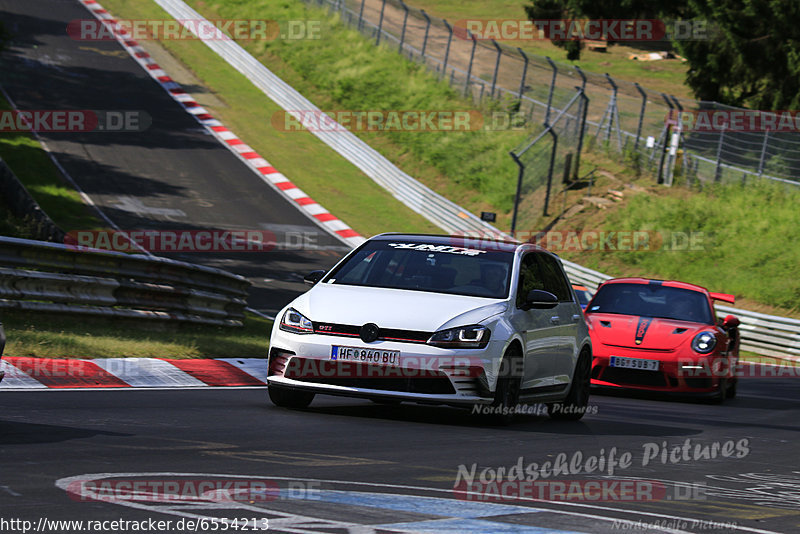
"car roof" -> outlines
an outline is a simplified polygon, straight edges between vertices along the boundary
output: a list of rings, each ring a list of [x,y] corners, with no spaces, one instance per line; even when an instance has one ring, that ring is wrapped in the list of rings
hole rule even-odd
[[[700,292],[708,295],[709,293],[707,289],[701,286],[689,283],[672,280],[663,280],[642,278],[632,277],[627,278],[616,278],[605,281],[602,285],[623,283],[632,284],[640,284],[644,285],[648,284],[655,285],[662,285],[668,287],[675,287]]]
[[[537,245],[530,243],[520,243],[515,241],[496,239],[489,235],[483,236],[455,235],[415,234],[393,233],[384,233],[372,237],[370,241],[396,241],[401,240],[412,243],[420,243],[436,245],[446,245],[456,247],[492,251],[514,252],[521,249],[539,251],[556,256],[551,252]]]

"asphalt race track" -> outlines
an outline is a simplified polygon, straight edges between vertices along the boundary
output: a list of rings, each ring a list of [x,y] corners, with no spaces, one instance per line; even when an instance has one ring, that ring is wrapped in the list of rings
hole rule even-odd
[[[263,388],[4,391],[0,396],[0,532],[150,531],[207,532],[258,531],[319,533],[420,532],[482,533],[601,532],[800,532],[800,393],[793,378],[741,379],[738,398],[723,405],[625,396],[591,396],[589,415],[579,422],[554,422],[541,415],[524,415],[510,427],[493,426],[486,418],[455,409],[408,404],[388,405],[319,395],[308,410],[292,411],[272,407]],[[2,84],[21,109],[146,109],[154,122],[146,132],[118,134],[43,134],[56,158],[105,213],[123,229],[265,229],[277,233],[312,232],[320,249],[183,255],[182,259],[224,268],[247,276],[256,283],[250,305],[272,313],[303,289],[300,278],[306,271],[329,267],[345,249],[265,184],[201,128],[113,42],[84,43],[70,39],[64,31],[69,20],[91,17],[79,3],[69,0],[0,0],[0,17],[16,37],[2,57]],[[228,518],[227,522],[185,523],[199,518]],[[137,529],[114,520],[145,521]],[[499,474],[512,483],[492,486]],[[67,526],[53,521],[82,521]]]
[[[700,403],[592,395],[590,413],[580,422],[554,422],[542,416],[525,415],[510,427],[497,427],[479,416],[451,408],[414,405],[383,406],[364,401],[319,396],[306,411],[291,411],[271,406],[263,389],[148,390],[4,392],[0,399],[0,517],[27,520],[179,520],[199,514],[213,517],[269,519],[271,532],[542,532],[546,529],[575,532],[664,531],[654,527],[693,532],[796,532],[800,526],[800,477],[797,472],[800,395],[792,379],[743,379],[739,398],[720,406]],[[544,471],[539,481],[604,481],[657,485],[660,491],[639,493],[647,500],[622,500],[623,491],[606,493],[608,501],[582,500],[579,492],[567,500],[552,494],[559,502],[467,500],[453,492],[460,464],[490,478],[498,467],[512,468],[521,458],[524,466],[554,462],[562,452],[570,463],[578,452],[583,457],[558,478]],[[134,502],[121,485],[109,502],[88,499],[78,488],[86,479],[99,486],[104,481],[241,481],[283,491],[223,499],[208,506],[141,496]],[[589,457],[605,460],[604,471],[587,474]],[[609,471],[610,462],[622,460],[626,452],[631,459]],[[702,449],[717,450],[716,458],[703,457]],[[682,448],[689,439],[688,459],[682,458]],[[195,495],[182,486],[186,499]]]
[[[116,41],[81,41],[70,38],[65,30],[71,20],[93,18],[90,12],[74,0],[0,0],[0,17],[13,36],[12,43],[2,56],[2,84],[20,110],[144,110],[152,119],[152,126],[141,132],[41,133],[55,157],[98,207],[123,230],[266,230],[275,234],[279,246],[269,252],[230,252],[162,254],[171,257],[221,268],[249,277],[254,284],[250,306],[273,314],[303,290],[302,276],[313,269],[328,268],[349,248],[320,228],[270,187],[210,134],[147,75]],[[300,250],[300,236],[307,236],[318,250]]]

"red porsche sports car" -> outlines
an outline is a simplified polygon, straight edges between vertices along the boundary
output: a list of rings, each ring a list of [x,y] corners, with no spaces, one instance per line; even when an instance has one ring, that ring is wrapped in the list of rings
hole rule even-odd
[[[607,281],[600,286],[585,311],[594,353],[591,384],[596,387],[621,388],[708,396],[719,402],[735,397],[737,382],[735,371],[738,361],[738,318],[731,315],[717,322],[712,300],[734,303],[733,295],[708,292],[705,288],[688,283],[637,278],[621,278]]]

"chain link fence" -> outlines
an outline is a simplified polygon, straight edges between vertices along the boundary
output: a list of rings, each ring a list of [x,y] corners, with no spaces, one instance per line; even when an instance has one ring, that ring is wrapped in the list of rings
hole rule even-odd
[[[338,13],[342,20],[379,44],[395,48],[409,59],[424,64],[455,88],[478,103],[486,99],[498,99],[527,116],[529,124],[547,124],[553,109],[563,109],[579,88],[587,100],[585,136],[584,142],[600,143],[619,153],[635,153],[652,170],[658,172],[659,182],[671,185],[676,171],[684,176],[687,182],[728,182],[764,178],[800,185],[800,135],[796,132],[759,132],[729,131],[688,132],[667,120],[671,113],[687,110],[735,111],[739,109],[717,103],[681,99],[642,87],[637,83],[615,80],[607,75],[585,72],[576,66],[559,62],[490,40],[477,39],[465,28],[432,16],[399,0],[303,0],[309,4],[325,7],[332,13]]]

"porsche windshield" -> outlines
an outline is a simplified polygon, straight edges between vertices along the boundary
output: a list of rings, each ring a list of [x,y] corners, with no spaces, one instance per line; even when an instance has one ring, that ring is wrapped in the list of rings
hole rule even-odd
[[[659,284],[640,284],[614,283],[603,286],[597,293],[591,302],[588,311],[592,313],[609,313],[670,319],[695,322],[707,324],[713,324],[711,312],[707,299],[703,293],[687,289],[666,286]]]
[[[326,277],[326,283],[423,291],[501,299],[508,297],[514,255],[513,251],[485,250],[438,244],[429,244],[421,242],[400,241],[371,241]]]

